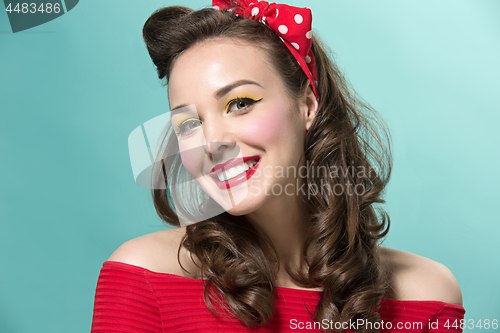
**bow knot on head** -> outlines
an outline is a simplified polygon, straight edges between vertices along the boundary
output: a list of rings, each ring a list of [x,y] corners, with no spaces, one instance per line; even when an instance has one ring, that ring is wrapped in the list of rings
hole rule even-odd
[[[304,72],[311,82],[311,86],[316,97],[318,100],[317,83],[317,71],[314,59],[314,55],[311,49],[312,41],[312,14],[310,8],[304,8],[255,0],[212,0],[213,9],[221,10],[234,11],[236,15],[244,18],[253,19],[264,24],[277,34],[292,54]]]

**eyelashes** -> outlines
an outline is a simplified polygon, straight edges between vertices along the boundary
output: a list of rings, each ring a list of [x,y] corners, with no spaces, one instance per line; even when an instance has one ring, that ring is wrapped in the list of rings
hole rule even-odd
[[[248,97],[238,97],[233,99],[227,103],[226,108],[228,114],[242,114],[248,112],[252,108],[254,104],[262,100],[262,98],[256,100],[252,98]],[[204,122],[197,118],[190,118],[183,121],[178,127],[174,129],[175,133],[179,136],[186,137],[190,135],[195,132],[197,128],[201,126]]]
[[[251,98],[247,97],[239,97],[237,98],[232,100],[227,104],[227,108],[229,112],[236,113],[242,113],[246,111],[251,108],[254,104],[262,100],[262,98],[258,100],[255,100]],[[232,108],[236,106],[236,109]]]

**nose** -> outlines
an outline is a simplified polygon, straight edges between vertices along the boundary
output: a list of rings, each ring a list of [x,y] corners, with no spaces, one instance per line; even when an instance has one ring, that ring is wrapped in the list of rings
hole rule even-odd
[[[202,123],[203,131],[205,139],[205,143],[204,148],[206,154],[211,155],[217,155],[222,154],[226,152],[234,150],[236,143],[235,137],[230,128],[222,121],[218,119],[214,120],[207,119]]]
[[[235,143],[233,142],[228,142],[212,141],[208,141],[206,145],[205,146],[205,152],[210,155],[214,155],[223,153],[223,151],[228,150],[229,150],[235,147]]]

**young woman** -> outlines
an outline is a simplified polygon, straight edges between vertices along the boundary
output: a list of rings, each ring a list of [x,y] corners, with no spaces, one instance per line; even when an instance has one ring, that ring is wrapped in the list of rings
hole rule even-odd
[[[390,176],[391,164],[389,141],[376,114],[355,95],[311,29],[310,9],[249,0],[243,1],[214,1],[212,8],[195,11],[182,7],[168,7],[157,11],[146,22],[143,32],[145,41],[160,78],[167,80],[173,132],[166,135],[154,178],[156,185],[166,182],[166,189],[158,185],[153,191],[154,203],[160,218],[178,228],[156,232],[128,241],[118,248],[104,264],[97,285],[92,332],[116,331],[123,332],[271,332],[304,329],[315,331],[461,331],[459,322],[464,314],[460,289],[452,273],[444,266],[424,257],[383,247],[377,244],[388,232],[389,218],[383,210],[373,205],[383,203],[381,196]],[[181,161],[169,159],[174,143]],[[183,170],[193,181],[180,181]],[[220,215],[207,208],[220,207]]]

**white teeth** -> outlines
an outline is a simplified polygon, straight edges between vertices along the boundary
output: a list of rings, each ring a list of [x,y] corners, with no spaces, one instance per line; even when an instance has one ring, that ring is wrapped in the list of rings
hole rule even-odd
[[[219,181],[226,181],[242,174],[256,165],[257,162],[258,161],[254,160],[249,162],[241,164],[235,167],[233,167],[225,171],[223,171],[217,174]]]
[[[233,178],[238,175],[238,173],[236,169],[237,168],[231,168],[226,172],[229,174],[230,178]]]

